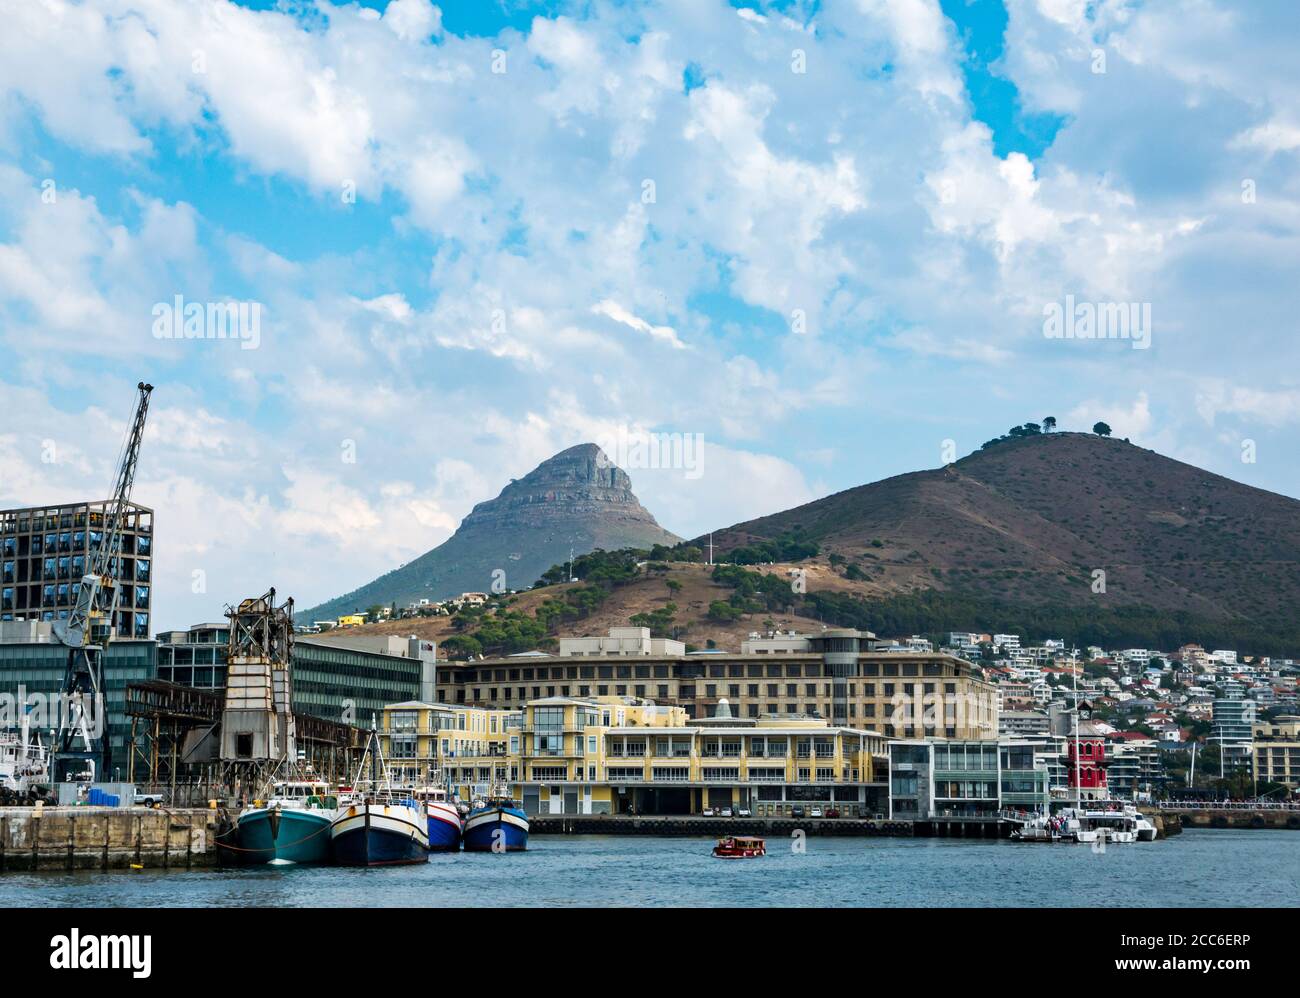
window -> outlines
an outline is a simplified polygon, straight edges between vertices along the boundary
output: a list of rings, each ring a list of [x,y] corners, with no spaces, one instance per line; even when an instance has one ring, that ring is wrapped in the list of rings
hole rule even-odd
[[[418,730],[418,713],[414,711],[393,711],[390,715],[390,730],[394,732],[413,732]]]
[[[390,757],[396,759],[414,759],[417,755],[417,737],[413,734],[396,734],[391,738]]]

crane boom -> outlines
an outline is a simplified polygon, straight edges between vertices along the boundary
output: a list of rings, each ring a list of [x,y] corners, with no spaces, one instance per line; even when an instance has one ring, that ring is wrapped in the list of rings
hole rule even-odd
[[[106,520],[100,544],[92,550],[87,573],[81,578],[75,603],[66,621],[57,621],[53,628],[56,638],[69,649],[55,748],[56,754],[55,779],[70,778],[70,763],[89,763],[91,776],[103,755],[104,713],[102,660],[103,644],[113,638],[118,604],[120,559],[123,525],[130,500],[152,387],[140,381],[135,412],[118,469],[116,485],[107,506]],[[83,748],[73,748],[79,736]],[[93,704],[94,714],[87,713]]]

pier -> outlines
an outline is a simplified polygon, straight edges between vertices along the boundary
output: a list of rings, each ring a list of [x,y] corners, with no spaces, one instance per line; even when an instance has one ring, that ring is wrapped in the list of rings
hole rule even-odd
[[[206,809],[120,808],[75,806],[67,807],[0,807],[0,871],[73,870],[100,870],[142,868],[186,869],[212,865],[216,862],[215,838],[219,813]]]

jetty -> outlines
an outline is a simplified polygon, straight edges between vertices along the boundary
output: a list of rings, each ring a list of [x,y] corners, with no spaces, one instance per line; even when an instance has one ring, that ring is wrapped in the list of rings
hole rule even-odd
[[[218,811],[207,809],[125,808],[82,806],[0,807],[0,871],[99,870],[142,868],[185,869],[215,865]]]

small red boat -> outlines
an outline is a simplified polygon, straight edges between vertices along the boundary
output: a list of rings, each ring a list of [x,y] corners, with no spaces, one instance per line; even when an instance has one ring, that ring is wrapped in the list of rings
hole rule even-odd
[[[719,840],[712,851],[712,856],[720,858],[749,858],[766,856],[765,839],[754,837],[746,837],[728,836]]]

